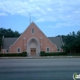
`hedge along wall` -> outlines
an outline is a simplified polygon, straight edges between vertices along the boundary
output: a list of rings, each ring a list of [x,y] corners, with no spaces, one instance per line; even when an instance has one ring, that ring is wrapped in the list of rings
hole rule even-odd
[[[20,53],[0,53],[0,57],[26,57],[27,56],[27,52],[24,52]]]
[[[40,53],[40,56],[64,56],[69,55],[65,52],[51,52],[47,53],[43,51]]]

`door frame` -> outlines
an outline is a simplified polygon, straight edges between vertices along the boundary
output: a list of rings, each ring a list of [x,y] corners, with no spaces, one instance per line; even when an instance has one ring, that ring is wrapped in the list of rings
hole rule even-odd
[[[36,56],[36,48],[30,48],[31,57],[32,56]]]

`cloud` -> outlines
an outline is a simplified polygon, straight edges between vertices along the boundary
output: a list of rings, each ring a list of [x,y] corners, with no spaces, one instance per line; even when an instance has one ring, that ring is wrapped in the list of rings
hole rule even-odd
[[[47,22],[49,21],[54,22],[58,21],[62,27],[64,25],[65,27],[64,23],[69,24],[66,22],[71,22],[72,24],[72,22],[76,24],[79,24],[80,18],[80,0],[0,0],[0,13],[1,11],[0,15],[1,14],[0,16],[4,16],[9,14],[13,15],[17,15],[17,14],[28,17],[31,12],[31,16],[34,17],[36,22]],[[58,28],[58,24],[57,26],[54,26]]]
[[[59,28],[57,29],[61,28],[70,27],[76,26],[76,27],[80,26],[80,23],[76,22],[75,23],[71,22],[66,22],[62,23],[56,23],[56,24],[52,26],[53,25],[48,25],[49,28]]]
[[[47,26],[50,28],[62,28],[62,26],[59,26],[58,24],[54,26]]]

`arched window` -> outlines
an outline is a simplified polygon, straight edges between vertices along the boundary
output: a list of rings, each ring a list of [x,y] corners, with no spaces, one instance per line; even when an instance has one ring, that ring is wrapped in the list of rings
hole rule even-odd
[[[50,52],[50,47],[46,47],[46,52]]]
[[[34,29],[32,29],[32,34],[34,34]]]
[[[21,52],[20,48],[17,48],[17,52],[20,53]]]

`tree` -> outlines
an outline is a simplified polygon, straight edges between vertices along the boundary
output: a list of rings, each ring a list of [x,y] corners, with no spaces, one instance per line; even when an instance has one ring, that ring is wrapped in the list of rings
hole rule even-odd
[[[80,31],[78,31],[77,34],[74,32],[71,33],[65,36],[63,34],[62,38],[64,43],[64,46],[62,46],[63,50],[67,52],[73,53],[74,51],[74,53],[79,52],[80,52],[80,48],[79,50],[80,44]]]
[[[1,48],[3,43],[2,38],[3,36],[7,38],[10,37],[8,38],[12,37],[10,38],[15,37],[19,37],[21,35],[18,31],[14,31],[9,28],[9,29],[0,28],[0,50],[1,52]]]

